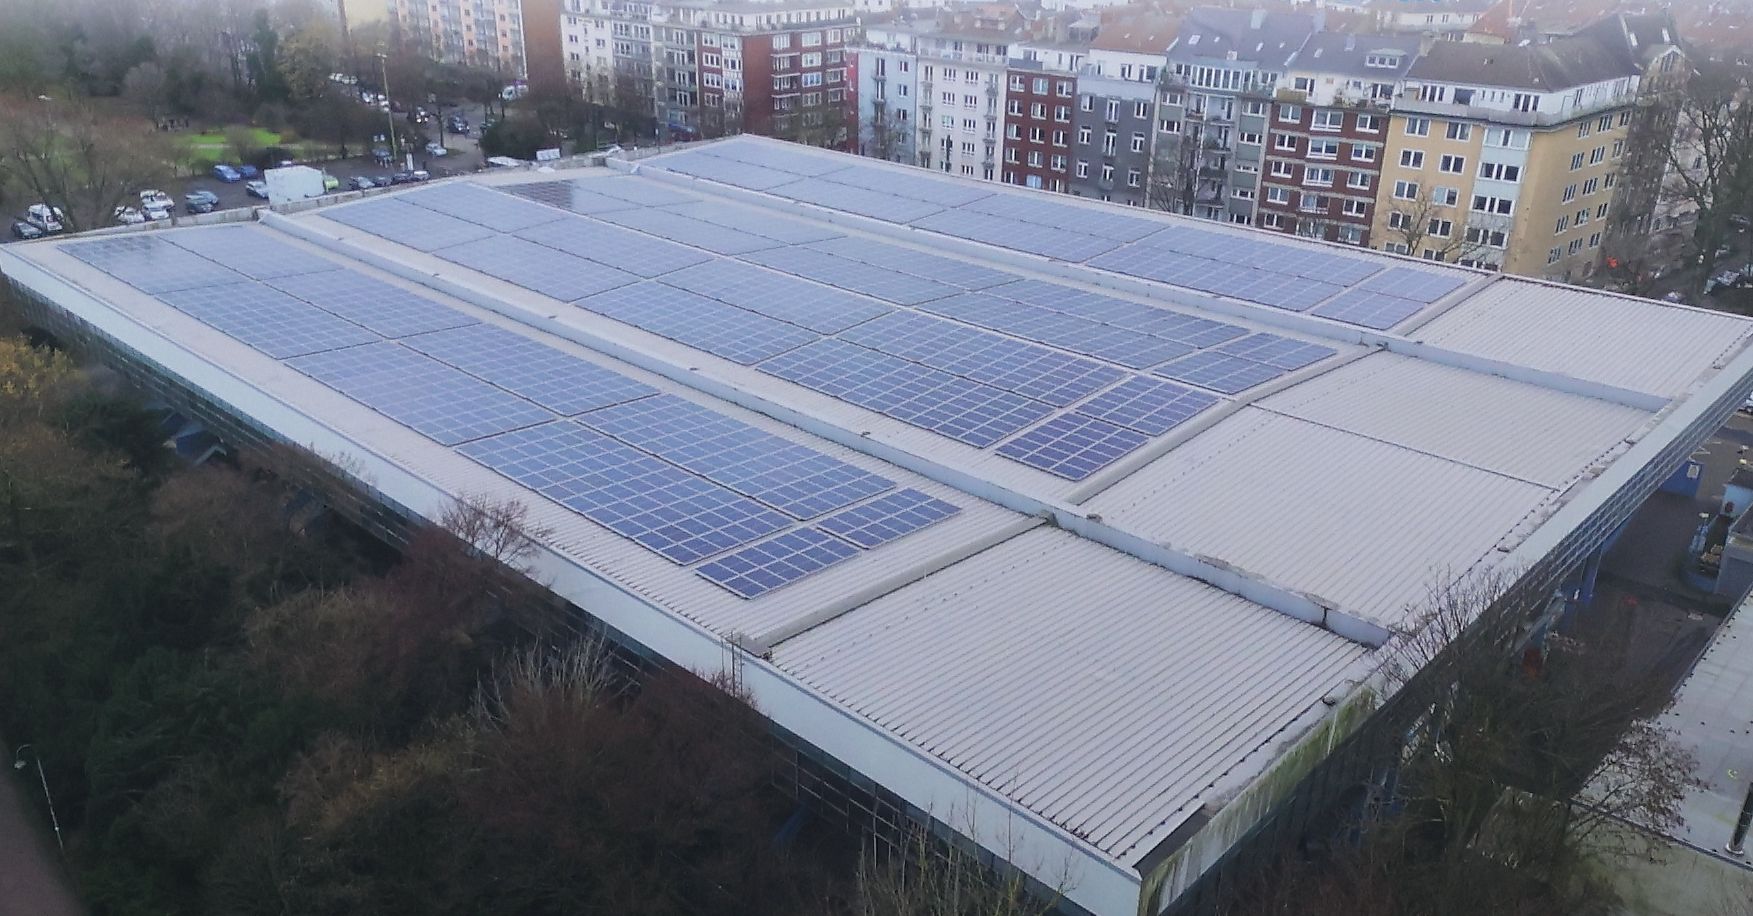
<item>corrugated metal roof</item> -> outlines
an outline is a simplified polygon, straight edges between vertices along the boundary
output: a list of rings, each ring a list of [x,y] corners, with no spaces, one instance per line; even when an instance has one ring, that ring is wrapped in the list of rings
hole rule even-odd
[[[1744,318],[1682,306],[1506,277],[1498,280],[1408,336],[1441,347],[1670,398],[1683,394],[1707,370],[1721,366],[1728,356],[1745,346],[1753,327]]]
[[[1213,784],[1252,755],[1270,752],[1286,723],[1342,686],[1345,669],[1366,653],[1360,646],[1059,530],[1042,528],[995,547],[776,647],[774,661],[784,670],[1126,862],[1134,862],[1196,810]]]
[[[1625,438],[1649,422],[1651,414],[1631,407],[1387,353],[1375,353],[1261,400],[1257,406],[1553,488],[1560,487],[1625,443]]]
[[[1408,607],[1423,602],[1434,583],[1490,561],[1498,543],[1554,493],[1550,489],[1418,451],[1250,406],[1202,433],[1084,504],[1109,522],[1147,538],[1246,568],[1291,588],[1323,598],[1391,629],[1406,623]]]

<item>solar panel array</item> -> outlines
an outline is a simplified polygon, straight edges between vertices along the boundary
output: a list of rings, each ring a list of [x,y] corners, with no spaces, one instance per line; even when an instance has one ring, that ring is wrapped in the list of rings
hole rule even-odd
[[[497,232],[513,232],[562,219],[563,215],[550,207],[467,183],[451,182],[398,195],[396,199],[486,227]]]
[[[502,327],[487,324],[395,284],[336,266],[258,227],[237,227],[68,243],[64,250],[351,399],[548,497],[678,564],[698,564],[696,574],[742,597],[750,599],[956,514],[960,508],[910,489],[897,494],[895,481],[721,414]],[[700,313],[666,308],[688,292],[624,275],[633,288],[660,293],[641,307],[628,295],[616,311],[646,308],[647,324],[663,315],[671,332],[686,336],[713,331],[747,340],[749,320],[777,328],[787,348],[818,339],[819,333],[698,295],[695,299],[743,321],[704,323]],[[499,226],[536,225],[516,197],[505,209],[485,190],[422,196],[423,205],[397,204],[451,228],[452,217],[424,204],[469,213]],[[608,267],[493,232],[460,247],[484,242],[529,245],[560,265],[579,260],[598,276],[619,274]],[[890,309],[846,293],[839,309],[856,312],[853,322]],[[607,226],[605,255],[627,230]],[[239,260],[256,279],[218,264],[222,258]],[[782,285],[814,285],[761,270]],[[762,290],[745,286],[734,296],[756,298]],[[624,196],[668,200],[631,189]]]
[[[583,217],[572,216],[515,233],[520,238],[642,277],[651,278],[712,259],[711,254],[628,229]]]
[[[494,235],[435,251],[438,257],[552,298],[567,302],[638,281],[637,276],[511,235]]]
[[[744,255],[743,259],[811,280],[847,289],[856,289],[865,294],[897,304],[914,305],[955,294],[960,289],[937,281],[902,273],[806,247],[765,250]]]
[[[576,306],[744,365],[751,365],[815,340],[821,335],[809,330],[751,312],[712,299],[649,280],[578,300]]]
[[[746,229],[730,232],[725,231],[726,227],[661,208],[642,208],[601,214],[596,218],[664,239],[723,255],[734,255],[787,244]]]
[[[428,252],[496,236],[495,231],[476,223],[450,216],[394,198],[380,198],[322,210],[322,217],[418,250]]]
[[[620,198],[597,193],[589,189],[597,183],[576,179],[564,181],[551,181],[503,186],[502,190],[507,193],[578,214],[590,215],[635,209],[638,205]]]
[[[820,285],[756,266],[729,260],[716,260],[668,274],[661,280],[664,284],[713,298],[737,307],[825,334],[832,334],[893,311],[891,307],[869,298],[834,287]]]

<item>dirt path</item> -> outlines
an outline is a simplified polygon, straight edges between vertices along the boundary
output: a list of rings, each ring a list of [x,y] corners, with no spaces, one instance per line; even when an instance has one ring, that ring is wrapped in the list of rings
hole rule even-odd
[[[68,887],[57,859],[53,839],[39,822],[35,811],[24,804],[20,794],[22,786],[36,784],[19,779],[12,769],[10,756],[5,756],[4,778],[0,778],[0,916],[80,916],[81,910],[75,896]],[[10,745],[1,744],[9,754]],[[35,769],[25,771],[34,777]]]

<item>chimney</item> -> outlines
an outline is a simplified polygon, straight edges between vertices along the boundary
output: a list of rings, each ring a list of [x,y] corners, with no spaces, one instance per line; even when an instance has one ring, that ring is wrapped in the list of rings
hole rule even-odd
[[[1250,29],[1254,30],[1258,30],[1262,28],[1264,24],[1266,13],[1265,9],[1256,8],[1251,12],[1250,19]]]

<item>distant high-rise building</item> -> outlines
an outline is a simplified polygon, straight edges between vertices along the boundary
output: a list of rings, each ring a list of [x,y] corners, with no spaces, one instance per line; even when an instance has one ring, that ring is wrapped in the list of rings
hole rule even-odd
[[[521,79],[527,75],[523,6],[520,0],[391,0],[388,9],[392,21],[405,40],[412,41],[436,60],[496,70],[508,79]]]

